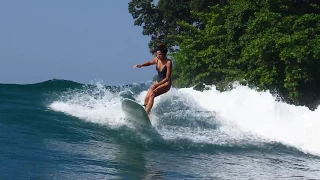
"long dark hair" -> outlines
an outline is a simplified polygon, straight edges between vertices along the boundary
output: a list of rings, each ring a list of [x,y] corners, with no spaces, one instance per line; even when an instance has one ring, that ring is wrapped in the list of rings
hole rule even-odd
[[[161,54],[162,52],[165,57],[168,51],[168,47],[167,49],[166,43],[161,43],[160,45],[156,47],[153,51],[153,54],[155,54],[158,50],[159,52],[160,50]]]

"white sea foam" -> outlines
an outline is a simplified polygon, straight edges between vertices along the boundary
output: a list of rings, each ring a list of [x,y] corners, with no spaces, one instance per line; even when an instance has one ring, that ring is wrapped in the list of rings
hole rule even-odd
[[[102,85],[98,83],[94,88],[86,89],[86,88],[81,91],[69,91],[58,100],[53,102],[48,106],[53,110],[63,112],[69,115],[74,116],[89,122],[98,123],[102,125],[106,125],[115,128],[125,125],[127,123],[121,110],[120,103],[121,105],[120,93],[113,93]]]
[[[299,149],[304,152],[316,155],[320,155],[320,141],[317,140],[320,135],[320,108],[312,111],[305,107],[290,105],[282,102],[278,102],[275,97],[268,92],[258,92],[245,86],[236,86],[234,90],[223,92],[218,92],[213,85],[211,89],[202,92],[191,89],[193,88],[177,89],[173,89],[169,92],[161,96],[156,98],[154,107],[151,117],[153,124],[160,135],[166,140],[188,139],[196,143],[202,143],[224,145],[247,143],[276,142]],[[56,101],[49,105],[51,109],[71,115],[87,121],[104,125],[114,128],[121,126],[130,126],[130,123],[125,119],[121,109],[121,92],[113,93],[97,83],[97,86],[89,91],[85,90],[78,92],[71,91]],[[204,121],[209,124],[217,124],[217,128],[205,128],[196,124],[200,121]],[[146,90],[138,94],[134,95],[137,101],[142,103],[146,94]],[[174,125],[170,122],[174,120],[180,121]],[[166,111],[157,112],[161,107]]]
[[[222,125],[220,130],[233,137],[250,137],[262,139],[266,141],[273,141],[297,148],[304,152],[320,155],[320,142],[317,137],[320,137],[320,111],[318,107],[314,112],[310,110],[306,107],[290,105],[282,102],[277,101],[275,97],[268,92],[258,92],[245,86],[238,86],[233,90],[225,92],[218,92],[213,85],[211,89],[203,92],[196,91],[190,88],[186,89],[180,89],[179,91],[186,96],[192,97],[199,107],[209,111],[214,111]]]

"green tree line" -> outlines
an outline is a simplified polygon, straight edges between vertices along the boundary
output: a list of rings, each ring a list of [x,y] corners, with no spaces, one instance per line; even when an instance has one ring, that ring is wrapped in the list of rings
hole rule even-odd
[[[142,26],[144,35],[152,36],[149,45],[150,49],[160,42],[167,42],[170,48],[170,54],[174,61],[173,81],[176,87],[188,87],[201,84],[214,84],[221,90],[227,90],[234,81],[262,90],[269,90],[280,93],[287,101],[297,104],[305,104],[306,95],[313,97],[306,99],[313,101],[320,92],[320,2],[313,0],[205,0],[159,0],[157,4],[150,0],[132,0],[129,4],[129,10],[135,21],[135,25]]]

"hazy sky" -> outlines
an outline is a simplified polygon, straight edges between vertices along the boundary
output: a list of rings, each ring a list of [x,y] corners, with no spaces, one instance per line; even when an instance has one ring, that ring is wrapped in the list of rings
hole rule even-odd
[[[70,80],[82,83],[88,83],[99,80],[111,85],[117,85],[150,80],[156,74],[154,66],[138,69],[133,68],[134,64],[141,63],[149,60],[153,57],[149,52],[148,47],[149,37],[142,35],[142,27],[134,26],[134,21],[131,15],[128,11],[128,0],[24,0],[0,0],[0,83],[11,83],[26,84],[40,82],[55,78]]]

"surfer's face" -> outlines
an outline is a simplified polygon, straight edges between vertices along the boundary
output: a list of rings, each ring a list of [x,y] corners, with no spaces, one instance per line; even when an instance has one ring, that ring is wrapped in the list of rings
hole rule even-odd
[[[158,49],[157,54],[157,58],[161,60],[164,60],[164,54],[160,51]]]

